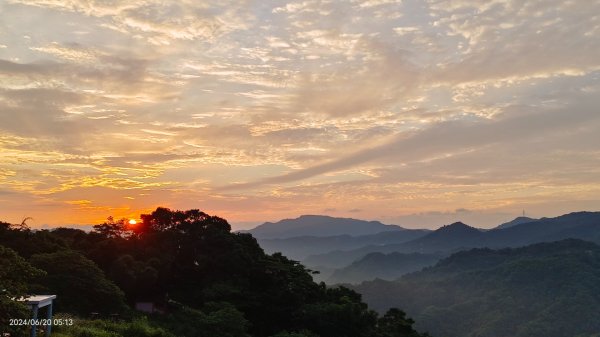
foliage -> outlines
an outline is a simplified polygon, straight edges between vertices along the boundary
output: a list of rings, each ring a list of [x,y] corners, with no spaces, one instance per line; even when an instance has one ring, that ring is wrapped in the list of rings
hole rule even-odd
[[[477,249],[457,253],[441,261],[435,266],[416,273],[407,275],[395,282],[378,281],[366,282],[355,288],[364,295],[369,304],[380,310],[401,304],[404,309],[417,319],[419,327],[437,336],[460,337],[495,337],[506,336],[523,337],[534,336],[557,337],[586,336],[600,331],[600,312],[594,309],[600,306],[600,293],[597,288],[600,283],[600,247],[592,243],[576,240],[566,240],[558,242],[538,244],[516,249],[493,250],[489,249]]]
[[[122,219],[115,221],[113,217],[108,217],[107,222],[97,225],[93,226],[94,231],[106,238],[123,238],[131,235],[131,231],[128,224],[126,219]]]
[[[379,318],[378,322],[378,326],[379,332],[380,337],[418,337],[420,336],[413,328],[414,321],[406,316],[406,313],[396,308],[392,308],[387,311],[383,317]]]
[[[221,303],[207,303],[201,310],[195,309],[179,304],[175,304],[176,308],[166,315],[160,315],[156,316],[156,320],[164,327],[179,337],[210,337],[214,336],[227,337],[248,337],[247,328],[249,323],[244,317],[243,313],[238,310],[232,305],[228,303],[223,302]]]
[[[125,309],[124,296],[121,290],[105,277],[103,272],[90,260],[78,253],[70,250],[64,250],[53,253],[41,254],[31,256],[31,264],[45,271],[46,275],[39,280],[38,293],[51,293],[57,295],[56,304],[56,309],[68,312],[86,314],[93,312],[102,312],[109,313],[120,312]]]
[[[57,326],[53,328],[52,336],[57,337],[174,337],[176,336],[150,322],[144,318],[138,318],[128,322],[123,321],[119,322],[104,320],[90,320],[75,318],[73,324],[69,326],[65,325]],[[63,318],[60,314],[57,318]]]
[[[35,266],[46,271],[47,275],[40,279],[35,290],[57,294],[56,310],[84,315],[94,312],[114,313],[123,310],[125,300],[131,304],[139,301],[152,302],[167,313],[151,315],[151,323],[139,321],[116,323],[101,321],[84,321],[76,327],[62,328],[56,331],[58,335],[77,336],[166,336],[197,337],[212,336],[235,337],[299,336],[314,337],[379,337],[378,316],[363,303],[359,294],[347,288],[328,288],[323,284],[314,283],[310,272],[301,264],[278,253],[271,255],[266,254],[250,234],[233,233],[226,220],[197,210],[175,211],[158,207],[154,212],[140,216],[143,221],[134,227],[126,227],[125,221],[109,220],[89,233],[68,229],[34,231],[26,229],[0,231],[0,243],[8,242]]]
[[[56,236],[47,230],[37,231],[33,231],[25,226],[8,224],[0,222],[0,244],[17,252],[22,257],[27,259],[32,255],[42,253],[49,253],[64,249],[67,249],[67,245],[62,238]]]
[[[0,333],[11,333],[14,337],[24,333],[24,329],[19,327],[9,326],[8,321],[10,319],[28,318],[29,312],[24,304],[13,300],[13,299],[25,296],[29,287],[29,283],[36,277],[43,275],[42,271],[37,269],[32,266],[24,259],[16,254],[12,249],[6,248],[0,245]]]

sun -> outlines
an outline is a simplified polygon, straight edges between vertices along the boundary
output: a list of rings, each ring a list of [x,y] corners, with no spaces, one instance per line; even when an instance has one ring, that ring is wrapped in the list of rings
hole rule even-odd
[[[136,225],[137,223],[138,222],[134,219],[130,219],[128,223],[131,225]]]

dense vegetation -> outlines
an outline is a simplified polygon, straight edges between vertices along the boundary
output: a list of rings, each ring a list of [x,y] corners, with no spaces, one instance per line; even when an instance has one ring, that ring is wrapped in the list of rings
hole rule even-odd
[[[27,284],[35,278],[43,275],[42,271],[34,268],[24,259],[16,254],[13,250],[0,246],[0,327],[4,327],[0,331],[14,334],[19,332],[18,328],[9,325],[9,318],[17,318],[26,317],[27,313],[27,307],[19,302],[12,300],[15,298],[19,298],[25,295],[28,287]]]
[[[407,275],[394,282],[379,280],[364,283],[354,288],[364,296],[367,303],[376,309],[383,310],[400,304],[409,314],[417,319],[417,327],[425,329],[437,336],[454,337],[596,337],[600,331],[600,290],[600,246],[584,241],[571,239],[552,243],[542,243],[521,248],[496,250],[486,249],[475,249],[457,253],[422,271]]]
[[[391,310],[381,317],[367,307],[358,293],[343,287],[331,288],[313,282],[310,271],[300,264],[280,254],[266,255],[250,234],[232,233],[226,220],[196,210],[180,211],[158,208],[152,214],[142,215],[142,222],[134,227],[129,227],[125,220],[116,221],[112,219],[95,227],[91,233],[73,229],[62,229],[33,231],[25,227],[0,223],[0,280],[2,317],[16,318],[28,314],[10,298],[27,293],[56,294],[55,311],[89,318],[90,312],[97,312],[102,317],[119,317],[116,323],[106,320],[80,321],[76,326],[55,328],[56,336],[113,336],[244,337],[248,336],[327,337],[422,337],[411,327],[414,322],[397,309]],[[164,313],[145,318],[131,310],[132,304],[140,301],[155,303]],[[7,331],[6,323],[1,321],[0,332]],[[25,331],[13,331],[13,336],[25,335]],[[17,269],[17,273],[3,272]]]

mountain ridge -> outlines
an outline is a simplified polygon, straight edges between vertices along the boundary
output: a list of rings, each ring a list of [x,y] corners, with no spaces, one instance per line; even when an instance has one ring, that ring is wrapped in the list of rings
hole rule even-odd
[[[409,253],[414,252],[425,253],[450,253],[465,249],[486,247],[495,248],[516,247],[529,245],[534,243],[556,241],[570,238],[587,240],[600,243],[600,212],[573,212],[553,218],[544,218],[529,222],[520,223],[506,228],[496,228],[486,231],[468,226],[460,222],[444,226],[417,239],[402,243],[373,246],[367,246],[356,249],[344,251],[333,251],[328,253],[311,255],[302,261],[308,265],[314,267],[323,265],[332,268],[340,268],[369,253],[374,252],[389,253],[394,252]]]
[[[350,218],[342,218],[323,215],[303,215],[293,219],[284,219],[277,222],[266,222],[250,230],[242,231],[253,235],[254,237],[263,239],[288,238],[302,236],[315,236],[322,237],[326,236],[347,235],[356,236],[374,234],[390,231],[401,231],[406,229],[396,225],[387,225],[377,221],[369,221]]]
[[[338,250],[349,250],[371,245],[381,245],[406,242],[423,236],[431,231],[426,230],[407,230],[381,232],[376,234],[372,234],[359,236],[343,235],[319,237],[320,236],[301,236],[286,238],[276,238],[270,239],[258,238],[259,243],[264,250],[269,253],[280,252],[284,252],[286,256],[298,260],[303,260],[311,255],[325,253]]]
[[[539,220],[539,219],[530,218],[525,216],[519,216],[512,220],[501,224],[492,229],[502,229],[512,227],[519,224],[531,222]]]

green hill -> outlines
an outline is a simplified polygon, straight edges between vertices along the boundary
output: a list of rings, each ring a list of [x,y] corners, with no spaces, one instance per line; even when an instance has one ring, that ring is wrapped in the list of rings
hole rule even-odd
[[[331,284],[342,283],[359,283],[366,280],[372,280],[378,278],[386,280],[394,280],[405,274],[417,271],[434,264],[441,258],[441,255],[413,253],[409,254],[395,253],[386,254],[375,252],[377,253],[371,253],[360,259],[354,262],[348,266],[334,271],[327,283]]]
[[[400,305],[417,320],[419,328],[429,331],[433,336],[456,337],[582,337],[596,336],[600,330],[600,247],[593,243],[572,239],[549,243],[542,243],[520,248],[496,250],[486,249],[474,249],[457,253],[422,271],[407,275],[394,282],[379,280],[364,283],[355,287],[369,305],[378,310]]]

